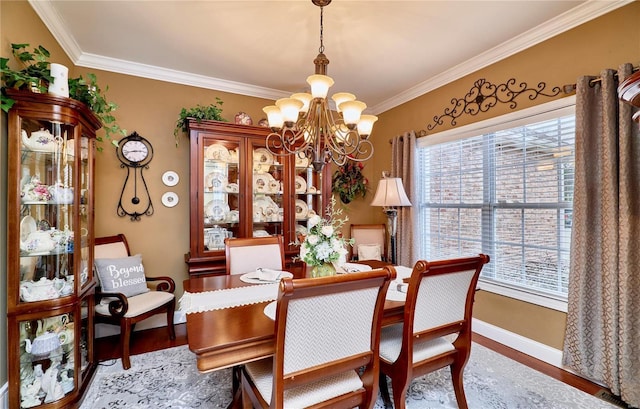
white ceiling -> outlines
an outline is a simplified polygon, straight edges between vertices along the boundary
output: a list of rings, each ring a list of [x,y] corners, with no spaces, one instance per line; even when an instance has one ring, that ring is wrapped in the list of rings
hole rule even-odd
[[[76,65],[264,98],[274,99],[307,89],[306,77],[314,72],[313,60],[318,53],[320,9],[307,0],[219,1],[167,0],[163,1],[29,0],[31,5]],[[324,51],[330,61],[327,73],[336,80],[330,93],[342,91],[352,92],[369,106],[368,112],[378,114],[458,78],[633,1],[516,0],[506,1],[360,1],[335,0],[324,9]]]

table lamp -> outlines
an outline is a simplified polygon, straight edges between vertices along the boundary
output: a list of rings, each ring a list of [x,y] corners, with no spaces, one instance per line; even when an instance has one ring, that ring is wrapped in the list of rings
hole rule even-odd
[[[406,206],[412,206],[404,189],[402,180],[399,178],[394,178],[388,177],[388,172],[383,172],[383,178],[379,181],[375,195],[370,206],[381,206],[388,219],[387,224],[389,238],[389,242],[387,260],[396,266],[396,244],[397,222],[397,207]]]

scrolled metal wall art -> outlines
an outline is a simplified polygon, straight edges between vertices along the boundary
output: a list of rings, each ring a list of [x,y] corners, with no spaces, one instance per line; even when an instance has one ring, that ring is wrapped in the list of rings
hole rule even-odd
[[[446,108],[443,114],[434,116],[434,122],[426,127],[428,130],[432,130],[437,126],[443,124],[445,116],[451,118],[451,125],[456,125],[456,119],[464,114],[475,115],[481,112],[486,112],[499,103],[508,103],[511,109],[515,109],[517,106],[516,98],[522,94],[528,94],[529,100],[535,100],[539,95],[550,97],[557,96],[561,91],[561,87],[554,87],[549,93],[545,93],[546,83],[540,81],[535,88],[529,87],[526,82],[522,82],[516,87],[516,78],[511,78],[506,83],[497,85],[491,83],[483,79],[477,80],[467,94],[462,98],[453,98],[451,101],[452,107]]]

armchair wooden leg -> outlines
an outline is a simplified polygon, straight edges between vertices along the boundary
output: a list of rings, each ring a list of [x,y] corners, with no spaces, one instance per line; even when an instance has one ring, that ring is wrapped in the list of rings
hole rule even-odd
[[[167,323],[169,335],[170,340],[175,340],[176,336],[175,333],[174,323],[175,301],[175,297],[168,306],[167,309]]]
[[[130,340],[132,329],[131,321],[128,319],[122,319],[120,327],[120,338],[122,353],[122,364],[125,371],[131,367],[130,358]]]

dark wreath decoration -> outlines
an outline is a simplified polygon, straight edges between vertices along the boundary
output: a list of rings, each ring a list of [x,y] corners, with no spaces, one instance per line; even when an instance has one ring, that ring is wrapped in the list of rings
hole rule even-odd
[[[349,160],[345,164],[337,169],[334,173],[332,179],[332,192],[339,195],[340,199],[344,204],[348,204],[357,197],[360,196],[364,198],[367,192],[368,184],[368,179],[361,173],[364,166],[362,162],[357,162]]]

